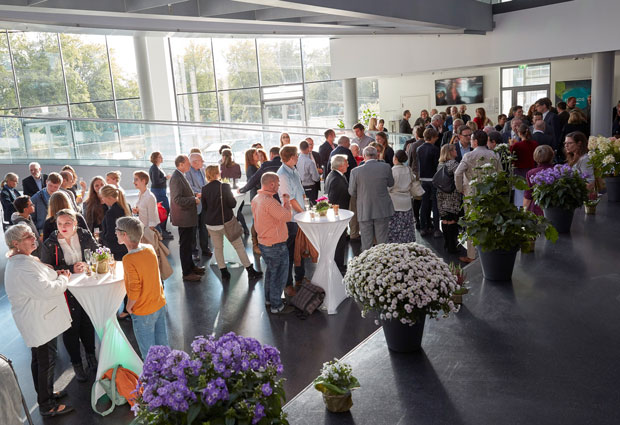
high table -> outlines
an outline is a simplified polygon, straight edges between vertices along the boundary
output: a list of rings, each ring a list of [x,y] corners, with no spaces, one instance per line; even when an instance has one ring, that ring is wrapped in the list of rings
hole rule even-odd
[[[242,266],[239,259],[235,249],[232,245],[228,240],[226,236],[224,236],[224,258],[228,266],[233,268]],[[233,209],[233,216],[236,217],[241,204],[246,198],[249,199],[249,193],[240,194],[235,190],[233,190],[233,195],[236,201],[236,205]]]
[[[98,274],[94,273],[90,276],[83,273],[71,275],[68,285],[68,290],[73,294],[90,318],[101,342],[98,353],[98,366],[96,376],[98,380],[109,369],[119,364],[139,375],[142,373],[143,362],[133,349],[119,325],[116,315],[126,293],[123,276],[124,276],[122,262],[117,262],[115,273]],[[96,388],[96,395],[97,399],[106,393],[99,383]]]
[[[337,243],[349,222],[353,216],[353,212],[343,209],[339,209],[339,215],[335,216],[333,209],[330,209],[325,217],[321,217],[316,214],[313,220],[309,211],[302,212],[295,215],[295,220],[306,236],[319,253],[319,260],[314,274],[311,281],[325,290],[326,296],[323,304],[327,307],[328,314],[335,314],[339,304],[347,297],[341,273],[334,261],[334,256]]]

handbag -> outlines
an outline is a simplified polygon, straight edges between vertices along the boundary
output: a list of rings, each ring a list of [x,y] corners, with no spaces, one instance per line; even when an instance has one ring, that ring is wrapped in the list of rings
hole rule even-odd
[[[452,193],[456,188],[454,177],[454,175],[450,173],[445,165],[437,170],[433,178],[432,182],[435,187],[445,193]]]
[[[236,240],[240,238],[243,234],[243,228],[234,215],[233,215],[232,219],[227,222],[225,222],[223,206],[222,183],[220,183],[220,197],[221,203],[222,221],[224,224],[224,232],[227,238],[231,243]]]
[[[413,173],[413,172],[409,167],[409,170],[411,178],[411,182],[409,187],[409,191],[412,198],[419,199],[421,199],[425,192],[425,191],[422,186],[420,180],[417,179]]]
[[[93,410],[103,416],[110,414],[117,406],[126,404],[128,402],[133,406],[135,402],[133,398],[127,399],[131,394],[132,388],[136,388],[138,383],[138,376],[132,371],[123,367],[119,364],[113,368],[109,369],[100,380],[96,380],[93,385],[91,391],[91,406]],[[97,383],[101,384],[106,394],[113,404],[106,410],[102,412],[98,411],[96,405],[98,400],[96,398],[96,389]],[[120,383],[120,388],[118,387]]]
[[[292,305],[301,311],[299,317],[304,319],[311,314],[318,308],[321,306],[325,298],[325,293],[324,289],[311,283],[305,279],[295,294],[290,300],[290,304]]]
[[[163,223],[168,217],[168,213],[164,206],[163,207],[162,202],[158,202],[157,205],[158,214],[160,221],[160,223]]]

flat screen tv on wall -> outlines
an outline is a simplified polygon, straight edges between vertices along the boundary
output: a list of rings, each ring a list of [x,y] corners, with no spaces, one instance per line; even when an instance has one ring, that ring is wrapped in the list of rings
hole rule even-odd
[[[435,80],[435,85],[436,105],[449,105],[464,104],[483,103],[483,76],[477,76],[475,77],[464,77]]]

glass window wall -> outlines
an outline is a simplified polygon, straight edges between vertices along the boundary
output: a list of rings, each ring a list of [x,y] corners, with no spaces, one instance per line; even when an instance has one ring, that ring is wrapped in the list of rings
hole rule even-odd
[[[260,77],[262,85],[276,85],[302,82],[301,52],[300,49],[300,39],[267,39],[257,39],[258,52],[260,68]]]
[[[217,79],[217,86],[219,90],[245,88],[254,87],[258,87],[258,68],[256,50],[256,44],[254,39],[238,39],[236,38],[224,39],[213,38],[213,44],[215,67],[215,72]]]

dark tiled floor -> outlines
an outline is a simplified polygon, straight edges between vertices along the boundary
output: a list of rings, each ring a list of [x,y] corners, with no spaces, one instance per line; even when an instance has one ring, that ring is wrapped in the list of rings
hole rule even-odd
[[[285,389],[289,400],[315,378],[323,362],[344,355],[378,328],[372,320],[361,319],[358,306],[349,298],[340,305],[337,315],[327,315],[325,311],[314,314],[306,320],[300,320],[294,315],[283,317],[274,317],[265,311],[262,282],[248,284],[245,272],[240,268],[231,270],[232,277],[230,283],[222,284],[215,266],[207,274],[202,283],[183,282],[180,278],[180,270],[177,239],[169,244],[172,254],[170,259],[176,273],[166,281],[165,289],[168,305],[168,328],[171,347],[188,350],[195,335],[220,335],[230,331],[256,338],[263,343],[276,346],[281,352],[286,377]],[[39,424],[44,422],[38,414],[36,399],[29,368],[30,354],[14,324],[4,289],[5,245],[2,241],[0,251],[0,339],[0,352],[12,359],[28,404],[32,409],[35,423]],[[50,423],[67,424],[117,424],[130,423],[132,416],[127,407],[120,407],[112,414],[103,418],[92,412],[90,405],[90,383],[82,384],[76,382],[64,345],[59,341],[59,357],[56,374],[57,378],[57,389],[66,387],[69,393],[69,400],[79,412],[45,421]],[[130,322],[122,322],[121,326],[137,350]],[[442,251],[443,240],[430,238],[421,242]],[[359,252],[359,243],[353,242],[348,249],[351,256]],[[309,265],[306,275],[311,276],[315,265]],[[208,266],[211,262],[207,260],[202,263]],[[250,254],[251,243],[247,243]]]
[[[386,348],[383,332],[379,331],[346,357],[363,386],[353,394],[354,405],[349,414],[331,414],[324,408],[320,394],[312,388],[306,389],[285,407],[292,425],[342,424],[448,424],[452,425],[513,424],[614,425],[620,423],[620,399],[618,358],[620,354],[620,248],[620,204],[608,204],[604,197],[595,216],[584,216],[583,209],[576,212],[571,235],[562,235],[556,245],[539,240],[534,254],[518,255],[512,282],[491,282],[483,280],[479,263],[473,263],[467,269],[471,290],[461,311],[448,319],[426,322],[422,352],[410,355],[392,353]]]

